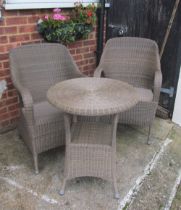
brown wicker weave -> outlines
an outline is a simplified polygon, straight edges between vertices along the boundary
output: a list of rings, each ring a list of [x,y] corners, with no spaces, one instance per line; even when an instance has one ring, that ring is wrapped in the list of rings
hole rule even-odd
[[[115,197],[119,198],[116,179],[116,136],[117,124],[119,113],[128,109],[135,105],[138,101],[136,90],[132,86],[120,81],[103,78],[80,78],[78,79],[72,79],[57,84],[49,89],[47,95],[48,99],[55,107],[60,108],[60,110],[66,113],[64,117],[66,133],[66,153],[65,162],[64,179],[62,188],[59,194],[63,195],[67,179],[68,180],[76,177],[87,176],[99,177],[114,182]],[[77,115],[84,116],[91,116],[88,121],[82,120],[81,121],[77,120]],[[111,115],[106,122],[105,117],[102,122],[99,118],[100,116]],[[93,116],[99,116],[97,122]],[[95,120],[91,121],[91,117]]]
[[[14,85],[18,90],[22,100],[21,113],[18,126],[20,134],[23,138],[31,151],[33,155],[35,168],[35,172],[38,173],[38,154],[50,149],[65,144],[63,116],[61,112],[48,103],[46,96],[47,90],[53,85],[58,82],[69,79],[84,76],[79,71],[67,49],[63,45],[57,44],[32,44],[13,49],[10,53],[10,61],[12,78]]]
[[[49,89],[47,95],[49,102],[55,106],[63,111],[74,115],[89,116],[99,116],[115,114],[123,111],[127,110],[138,102],[137,92],[135,90],[132,86],[126,83],[120,81],[104,78],[80,78],[74,79],[64,81],[57,84]]]
[[[115,38],[111,39],[107,42],[99,65],[94,74],[95,77],[100,77],[102,73],[105,77],[123,81],[133,85],[136,89],[139,96],[139,102],[136,106],[129,110],[121,113],[119,119],[120,123],[136,125],[137,126],[149,126],[149,133],[147,142],[149,143],[150,131],[153,120],[154,120],[159,98],[162,81],[162,75],[160,66],[160,62],[158,48],[157,44],[153,41],[148,39],[131,37],[123,37],[121,38]]]

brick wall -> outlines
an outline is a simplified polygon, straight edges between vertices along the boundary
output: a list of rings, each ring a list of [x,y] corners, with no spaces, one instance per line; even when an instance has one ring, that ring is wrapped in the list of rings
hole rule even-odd
[[[3,15],[4,17],[3,21],[0,21],[0,81],[5,79],[8,84],[8,89],[3,95],[1,100],[0,98],[0,132],[8,129],[12,127],[16,124],[19,114],[19,103],[17,93],[13,86],[12,81],[10,76],[9,63],[9,57],[8,59],[9,50],[18,46],[31,43],[41,42],[43,41],[37,32],[36,24],[38,19],[43,17],[47,14],[51,13],[51,10],[26,10],[22,11],[3,11]],[[95,68],[95,61],[96,39],[96,33],[94,30],[89,36],[88,40],[81,40],[74,43],[68,46],[72,55],[76,62],[82,72],[90,76]],[[69,12],[69,10],[64,10],[65,14]]]

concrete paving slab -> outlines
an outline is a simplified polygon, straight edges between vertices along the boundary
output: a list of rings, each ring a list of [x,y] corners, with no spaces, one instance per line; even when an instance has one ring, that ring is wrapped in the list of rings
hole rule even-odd
[[[159,118],[155,118],[154,122],[152,126],[151,133],[152,138],[157,138],[162,140],[166,139],[169,134],[169,133],[174,125],[170,120],[163,120]],[[145,134],[146,136],[148,133],[148,128],[144,127],[146,128],[132,127],[139,131]]]
[[[169,147],[166,148],[166,150],[161,157],[157,164],[157,166],[152,172],[146,179],[143,184],[139,192],[134,200],[126,209],[131,210],[164,210],[168,209],[171,196],[170,196],[176,180],[179,175],[181,168],[181,129],[177,127],[174,127],[168,137],[173,140]]]
[[[171,208],[171,210],[181,210],[181,183],[178,189],[177,193],[173,201]]]
[[[62,197],[58,194],[63,178],[64,154],[64,147],[59,148],[41,154],[39,158],[40,168],[40,174],[35,176],[33,169],[32,157],[22,140],[18,138],[17,131],[15,130],[0,136],[0,182],[3,183],[0,189],[0,207],[4,210],[24,209],[43,210],[49,209],[76,210],[111,210],[117,209],[121,201],[127,194],[132,186],[134,186],[137,179],[144,173],[144,169],[156,153],[158,153],[163,142],[158,138],[152,137],[152,143],[149,147],[146,143],[146,137],[145,133],[128,127],[121,126],[118,130],[117,139],[117,170],[118,186],[121,196],[120,201],[113,199],[113,184],[100,179],[86,177],[74,179],[67,184],[65,195]],[[172,126],[164,121],[160,124],[163,130],[167,129]],[[164,135],[157,135],[155,136],[163,138],[167,135],[164,131]],[[154,129],[158,129],[156,125]],[[31,205],[31,209],[27,207]]]

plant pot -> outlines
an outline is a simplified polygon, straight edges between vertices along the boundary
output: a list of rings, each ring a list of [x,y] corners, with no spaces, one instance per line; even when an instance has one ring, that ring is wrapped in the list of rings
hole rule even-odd
[[[60,43],[65,44],[71,43],[77,40],[79,40],[83,38],[87,38],[89,33],[92,32],[93,28],[91,24],[80,23],[66,22],[58,26],[53,28],[51,27],[42,27],[41,24],[38,26],[38,30],[40,34],[41,34],[45,41],[50,42]]]

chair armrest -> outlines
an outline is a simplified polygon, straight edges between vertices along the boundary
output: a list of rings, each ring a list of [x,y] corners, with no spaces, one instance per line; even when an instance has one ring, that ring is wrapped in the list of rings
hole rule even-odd
[[[79,69],[71,54],[70,53],[69,51],[70,58],[71,56],[71,61],[73,66],[74,72],[74,76],[73,74],[74,77],[72,78],[76,78],[87,77],[87,75],[83,74]]]
[[[88,77],[88,76],[81,72],[78,74],[78,76],[79,78],[84,77]]]
[[[72,76],[74,76],[71,78],[76,78],[87,77],[87,75],[83,74],[79,69],[74,61],[72,61],[74,66],[74,72]]]
[[[27,109],[33,109],[33,99],[31,94],[29,90],[25,87],[19,84],[20,85],[15,85],[15,86],[20,94],[22,98],[24,108]]]
[[[19,82],[15,82],[14,84],[20,95],[22,99],[23,104],[23,108],[26,120],[31,124],[31,122],[33,126],[34,124],[34,119],[33,104],[33,100],[32,96],[30,92],[26,87],[22,86]]]
[[[161,70],[157,70],[155,73],[154,82],[153,92],[154,96],[153,101],[158,102],[159,101],[160,91],[162,83],[162,75]]]
[[[103,69],[98,67],[95,71],[94,73],[94,77],[101,77],[101,73],[103,72]]]

